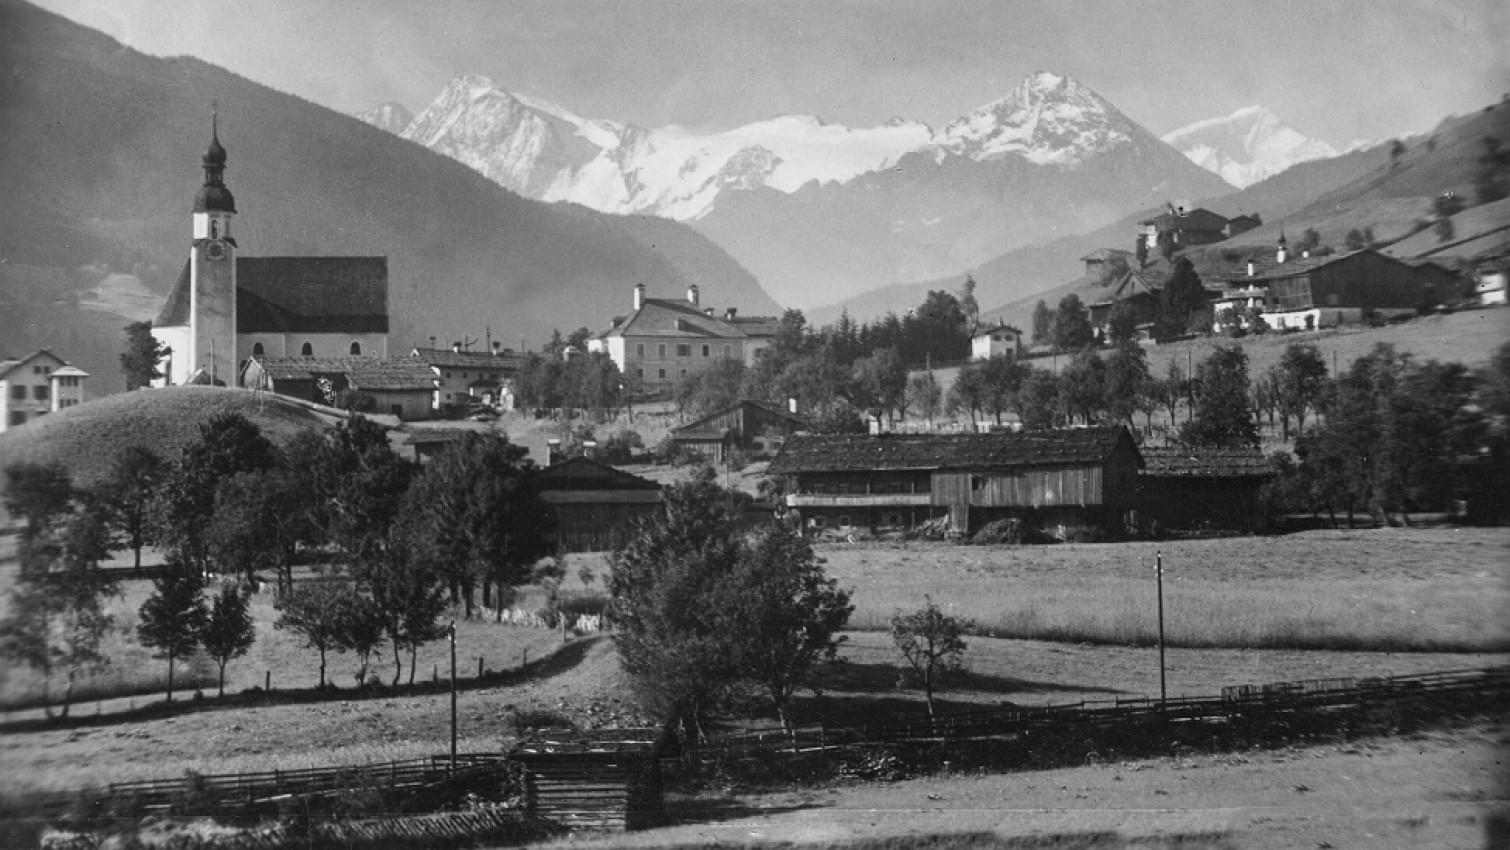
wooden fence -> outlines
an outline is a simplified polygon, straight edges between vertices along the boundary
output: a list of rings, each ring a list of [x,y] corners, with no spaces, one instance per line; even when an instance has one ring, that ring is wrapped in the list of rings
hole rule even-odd
[[[1019,736],[1041,729],[1135,726],[1148,722],[1230,721],[1290,713],[1390,706],[1413,701],[1443,702],[1470,695],[1481,698],[1510,696],[1510,666],[1381,678],[1331,678],[1226,687],[1218,696],[1172,698],[1162,701],[1152,698],[1121,699],[1035,707],[1013,707],[952,714],[918,722],[803,726],[787,731],[775,726],[717,738],[694,754],[694,759],[706,761],[784,753],[795,755],[889,744],[940,744]]]
[[[1217,696],[1099,701],[1037,707],[1010,707],[960,713],[917,722],[803,726],[787,732],[775,726],[719,737],[687,753],[686,760],[695,764],[833,753],[879,745],[949,745],[975,741],[1019,739],[1047,731],[1131,731],[1157,723],[1267,723],[1350,709],[1395,709],[1412,706],[1479,708],[1502,705],[1510,695],[1510,666],[1380,678],[1332,678],[1227,687]],[[637,799],[637,785],[659,798],[659,778],[642,776],[623,752],[586,746],[568,759],[557,753],[546,759],[553,767],[528,762],[533,756],[492,752],[458,755],[455,770],[446,756],[355,766],[203,776],[188,775],[174,779],[116,783],[87,792],[46,794],[12,802],[29,817],[45,819],[85,805],[98,813],[109,802],[126,800],[146,809],[166,810],[188,798],[222,806],[265,805],[283,799],[327,796],[349,789],[396,789],[432,787],[451,781],[504,779],[508,771],[524,771],[528,811],[581,826],[622,826],[638,812],[652,810],[654,801]],[[609,737],[616,730],[598,730],[590,734]]]

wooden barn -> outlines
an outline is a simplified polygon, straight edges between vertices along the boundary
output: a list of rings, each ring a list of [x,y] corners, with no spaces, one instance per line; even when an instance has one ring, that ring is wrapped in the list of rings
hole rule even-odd
[[[774,454],[788,435],[808,427],[804,420],[754,401],[745,400],[727,407],[671,430],[672,439],[687,448],[698,452],[715,464],[722,464],[732,451],[738,450],[755,457],[767,457]]]
[[[1145,465],[1139,474],[1138,525],[1143,533],[1155,535],[1172,530],[1221,530],[1250,532],[1263,529],[1266,518],[1260,504],[1260,490],[1275,474],[1263,453],[1255,449],[1145,448],[1141,449]]]
[[[553,821],[569,828],[620,831],[656,826],[663,820],[664,808],[659,759],[663,752],[663,729],[613,729],[584,732],[562,730],[542,732],[513,748],[508,757],[523,766],[529,816]]]
[[[1119,426],[1010,433],[962,434],[803,435],[790,437],[767,471],[786,478],[787,506],[798,511],[806,528],[817,531],[886,533],[912,529],[926,521],[946,518],[951,532],[969,535],[993,519],[1020,518],[1032,527],[1062,539],[1089,531],[1116,536],[1126,530],[1135,502],[1141,455],[1126,429]]]
[[[564,460],[539,470],[535,479],[542,500],[551,505],[556,515],[556,543],[564,552],[597,551],[611,548],[616,533],[632,524],[635,519],[659,510],[662,503],[661,486],[655,482],[636,476],[590,458],[580,456]]]

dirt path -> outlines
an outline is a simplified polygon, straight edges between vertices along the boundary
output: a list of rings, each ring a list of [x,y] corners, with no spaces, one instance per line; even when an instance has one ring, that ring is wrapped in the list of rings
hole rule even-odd
[[[1489,816],[1510,817],[1505,758],[1510,728],[1492,726],[1461,731],[1324,746],[1116,763],[1038,772],[924,779],[698,801],[719,813],[699,822],[609,838],[565,840],[549,846],[595,847],[738,846],[782,842],[823,845],[888,840],[888,846],[941,844],[938,835],[956,840],[947,846],[987,846],[1005,839],[1102,833],[1130,840],[1158,837],[1182,847],[1251,848],[1467,848],[1493,846],[1485,838]]]

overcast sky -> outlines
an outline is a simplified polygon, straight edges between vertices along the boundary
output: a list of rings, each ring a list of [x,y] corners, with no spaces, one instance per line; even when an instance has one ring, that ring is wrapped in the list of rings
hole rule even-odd
[[[1023,76],[1040,69],[1074,76],[1157,134],[1254,104],[1267,106],[1300,132],[1336,145],[1425,131],[1445,116],[1480,109],[1510,89],[1510,3],[1498,0],[1096,0],[1086,2],[927,0],[428,0],[36,0],[41,5],[153,55],[191,54],[265,84],[344,112],[356,112],[392,99],[418,112],[458,73],[482,73],[506,89],[551,100],[589,117],[612,118],[650,127],[678,124],[699,129],[721,129],[783,113],[806,113],[851,126],[870,126],[898,116],[939,126],[1008,92]]]

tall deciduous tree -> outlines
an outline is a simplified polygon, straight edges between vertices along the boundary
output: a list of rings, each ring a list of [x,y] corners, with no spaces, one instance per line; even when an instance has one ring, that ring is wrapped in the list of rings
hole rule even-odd
[[[1053,344],[1053,333],[1054,315],[1044,300],[1040,300],[1035,304],[1032,316],[1032,341],[1034,345]]]
[[[319,655],[319,688],[325,688],[328,652],[343,652],[346,646],[343,639],[348,603],[356,594],[356,588],[349,580],[319,576],[309,581],[303,581],[279,597],[276,605],[279,615],[273,628],[294,632],[304,639],[305,646],[316,650]]]
[[[238,413],[215,414],[200,426],[198,439],[187,448],[159,491],[160,498],[156,513],[156,532],[158,539],[172,550],[175,560],[203,573],[209,567],[209,554],[206,534],[215,513],[215,494],[221,480],[237,474],[269,469],[279,465],[278,451],[255,424]]]
[[[1258,429],[1250,404],[1247,354],[1238,346],[1218,348],[1198,365],[1198,379],[1201,389],[1192,419],[1180,429],[1180,440],[1188,445],[1232,448],[1258,445]]]
[[[156,651],[155,657],[166,659],[168,663],[167,700],[172,700],[176,661],[193,653],[199,646],[208,617],[203,597],[203,579],[197,570],[173,564],[165,575],[154,581],[154,592],[143,604],[139,611],[138,638],[142,645]]]
[[[694,737],[700,735],[701,722],[737,678],[737,662],[746,637],[730,629],[722,614],[708,602],[719,598],[739,563],[741,545],[738,532],[740,499],[705,476],[666,489],[664,510],[643,521],[610,556],[610,592],[615,644],[635,694],[646,710]]]
[[[723,615],[728,633],[741,635],[742,648],[737,651],[737,674],[755,683],[768,696],[783,726],[790,729],[789,703],[796,690],[806,684],[817,662],[834,659],[843,638],[839,634],[853,610],[848,592],[839,589],[837,582],[825,576],[822,564],[800,532],[784,524],[773,524],[758,531],[742,548],[731,577],[719,589],[720,599],[708,601]]]
[[[1324,358],[1313,344],[1291,343],[1286,347],[1275,370],[1276,386],[1276,400],[1279,408],[1284,439],[1289,440],[1289,421],[1294,418],[1296,433],[1304,433],[1308,411],[1314,410],[1325,389],[1328,371]]]
[[[224,695],[225,667],[230,660],[244,656],[255,642],[255,625],[250,614],[249,603],[245,590],[233,582],[226,582],[211,602],[201,638],[201,645],[218,666],[217,694]]]
[[[930,370],[913,375],[909,380],[907,394],[908,406],[931,424],[933,419],[940,411],[943,393],[941,387]]]
[[[1189,258],[1182,257],[1175,262],[1170,276],[1161,292],[1155,329],[1157,336],[1161,339],[1168,339],[1182,335],[1194,327],[1210,324],[1205,318],[1209,313],[1204,287]]]
[[[484,588],[484,604],[488,604],[493,586],[502,594],[505,588],[528,582],[532,564],[550,552],[549,534],[554,526],[552,515],[533,484],[534,465],[528,458],[526,449],[498,436],[470,433],[438,454],[415,481],[404,503],[406,543],[412,555],[436,575],[445,575],[451,586],[453,600],[463,601],[469,618],[474,607],[473,590],[480,581]]]
[[[104,510],[106,522],[118,533],[121,542],[133,551],[134,568],[140,571],[142,549],[153,540],[153,510],[157,493],[169,471],[166,462],[147,447],[132,445],[123,448],[115,454],[105,478],[93,491],[94,502]]]

